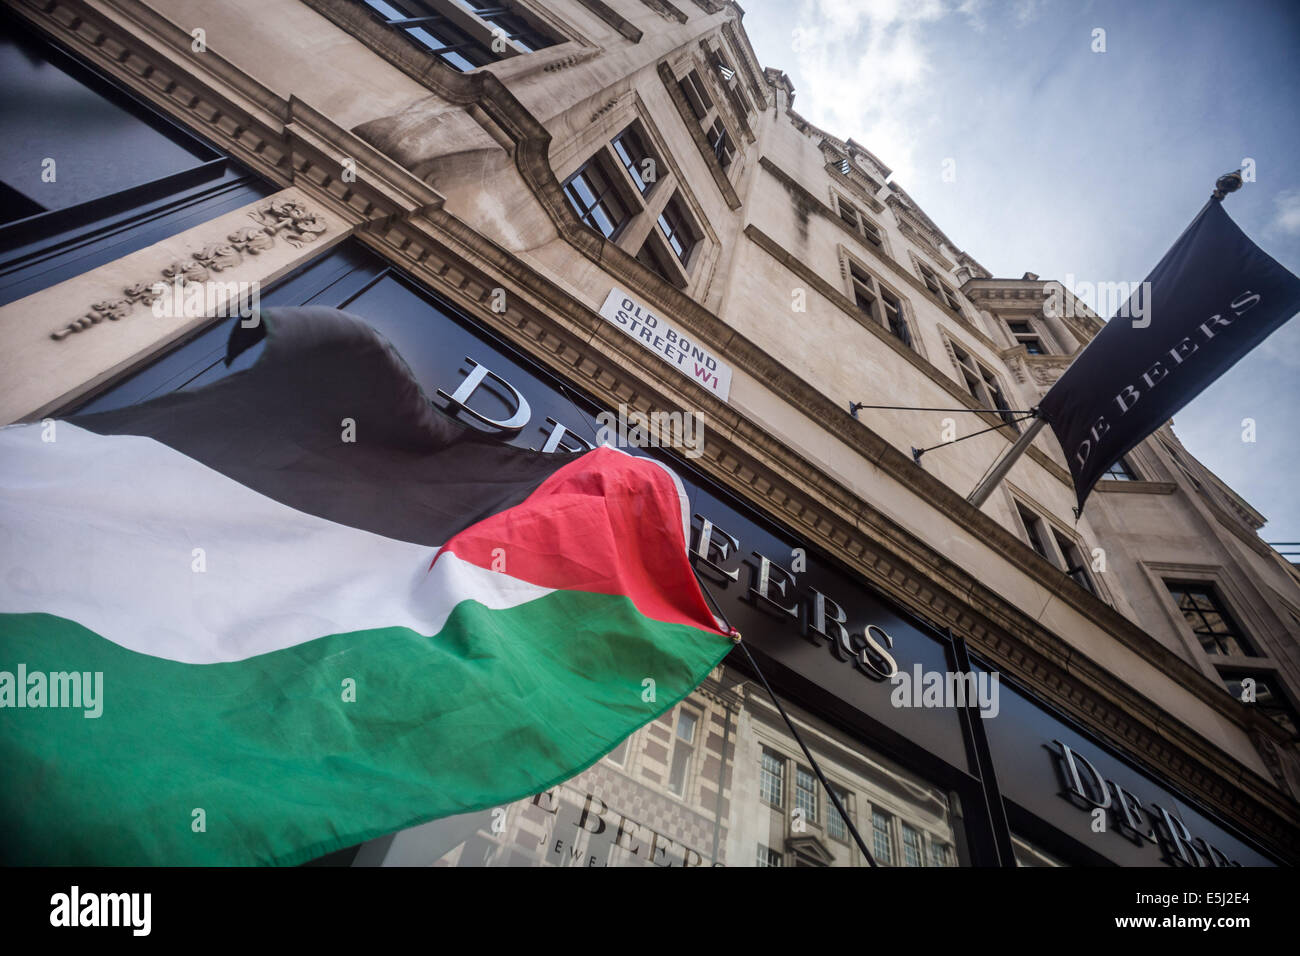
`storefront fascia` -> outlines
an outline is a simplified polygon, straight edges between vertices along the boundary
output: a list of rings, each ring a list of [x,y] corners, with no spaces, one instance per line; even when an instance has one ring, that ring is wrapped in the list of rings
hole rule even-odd
[[[738,629],[774,687],[840,761],[846,785],[862,790],[856,823],[870,844],[872,824],[885,818],[877,849],[905,863],[920,854],[972,866],[1042,861],[1139,865],[1271,865],[1273,858],[1124,760],[1067,719],[972,663],[964,644],[880,596],[869,584],[764,518],[762,501],[743,502],[702,475],[671,449],[627,449],[664,457],[683,479],[692,506],[692,559],[721,611]],[[353,241],[300,268],[265,296],[262,304],[330,304],[360,315],[382,331],[406,358],[435,405],[510,443],[537,449],[577,450],[599,440],[602,408]],[[809,837],[782,825],[781,850],[758,842],[762,852],[817,865],[859,860],[831,838],[844,832],[831,808],[802,785],[807,771],[789,745],[788,771],[777,736],[784,734],[741,655],[734,653],[700,692],[725,709],[720,767],[715,772],[716,805],[693,824],[691,841],[638,821],[583,785],[533,799],[530,812],[545,822],[542,857],[486,853],[482,862],[683,865],[751,863],[750,849],[734,845],[757,816],[741,809],[753,764],[767,767],[761,786],[778,777],[815,820]],[[229,322],[217,326],[83,405],[81,411],[101,410],[222,377],[256,360],[253,349],[228,370],[221,362]],[[466,863],[465,834],[500,834],[501,820],[486,812],[407,831],[339,857],[356,863]],[[927,700],[920,687],[966,672],[994,692],[996,716],[981,717],[977,698],[955,707]],[[695,724],[708,713],[669,714],[670,751],[694,746]],[[929,807],[930,831],[904,821],[908,807],[889,811],[891,789]],[[610,841],[597,853],[580,848],[555,833],[564,827]],[[676,768],[666,767],[655,795],[633,798],[661,802],[674,796]],[[777,793],[765,806],[788,815],[785,793]],[[917,689],[905,696],[891,677],[903,673]],[[748,684],[748,695],[727,701],[728,690]],[[609,759],[586,774],[613,773]],[[647,854],[639,852],[648,834],[658,834]],[[647,737],[648,750],[667,746]]]

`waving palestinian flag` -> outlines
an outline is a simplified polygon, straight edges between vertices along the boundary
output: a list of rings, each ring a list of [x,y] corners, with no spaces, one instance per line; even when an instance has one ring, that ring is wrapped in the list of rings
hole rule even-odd
[[[681,483],[663,466],[610,449],[554,456],[510,447],[456,423],[432,407],[393,348],[362,322],[331,309],[268,310],[258,328],[232,334],[230,359],[265,335],[266,349],[252,367],[209,386],[117,411],[0,430],[0,853],[7,864],[293,864],[437,817],[500,805],[538,792],[581,771],[690,692],[731,648],[703,599],[686,557],[689,513]]]

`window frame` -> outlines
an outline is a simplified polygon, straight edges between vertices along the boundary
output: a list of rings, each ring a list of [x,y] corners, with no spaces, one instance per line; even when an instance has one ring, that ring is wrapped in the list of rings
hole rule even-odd
[[[919,352],[916,336],[906,310],[904,297],[885,284],[872,272],[851,256],[845,255],[845,269],[850,293],[849,298],[859,311],[897,339],[908,349]],[[885,299],[892,300],[892,307]],[[864,304],[863,297],[869,301]]]
[[[785,768],[787,761],[786,757],[778,751],[766,745],[760,745],[759,790],[759,801],[773,810],[784,811]],[[768,777],[774,778],[776,782],[776,802],[769,801],[766,793],[765,782]],[[767,762],[769,758],[776,766],[776,771],[769,769]]]
[[[450,69],[466,73],[563,44],[571,39],[517,0],[371,0],[359,0],[372,17],[386,28],[401,33],[406,40]],[[438,34],[439,30],[460,35],[463,39],[437,48],[417,34],[423,30],[441,42],[446,39]],[[498,37],[498,30],[506,48],[499,52],[492,48]],[[511,32],[505,24],[516,21],[520,27]],[[402,17],[391,17],[384,7],[393,12],[408,14]],[[539,38],[551,41],[540,46],[533,41]],[[526,36],[532,37],[527,43],[519,41]],[[467,49],[473,53],[473,57],[463,54]],[[466,65],[456,62],[456,56]]]
[[[680,704],[674,715],[672,740],[673,744],[667,768],[667,778],[665,784],[669,792],[679,798],[685,798],[688,791],[696,749],[696,741],[702,714]],[[691,722],[691,735],[685,738],[681,733],[683,722],[688,717]],[[674,778],[677,772],[679,754],[683,757],[681,764],[681,779],[674,785]]]
[[[819,825],[819,802],[818,781],[813,773],[796,761],[794,779],[794,808],[805,810],[804,823]],[[809,799],[801,801],[801,796],[806,794]],[[807,779],[807,786],[803,785],[803,778]]]
[[[603,148],[592,155],[563,181],[562,189],[572,209],[582,223],[611,242],[615,242],[637,214],[633,203],[629,201],[621,174],[611,168],[607,152]],[[612,195],[622,204],[624,215],[611,232],[606,233],[587,218],[607,195]],[[607,180],[607,187],[598,193],[588,184],[588,188],[596,197],[595,201],[583,212],[574,201],[573,183],[582,176],[586,182],[586,175],[591,168],[597,171]]]
[[[1265,656],[1259,652],[1259,642],[1240,625],[1242,618],[1228,604],[1221,587],[1214,581],[1161,577],[1162,582],[1168,593],[1178,615],[1190,631],[1202,653],[1209,658],[1257,658]],[[1187,617],[1188,610],[1195,610],[1200,618],[1205,622],[1205,608],[1184,609],[1175,589],[1187,594],[1191,588],[1204,593],[1212,605],[1211,612],[1217,613],[1230,632],[1224,636],[1211,631],[1203,634],[1191,625]],[[1225,636],[1233,639],[1242,648],[1240,653],[1230,653],[1222,649],[1220,638]],[[1205,637],[1210,637],[1219,651],[1209,651]]]
[[[946,336],[946,341],[959,374],[960,382],[980,406],[994,412],[1008,426],[1018,434],[1021,429],[1020,423],[1016,422],[998,375],[976,357],[972,351]]]

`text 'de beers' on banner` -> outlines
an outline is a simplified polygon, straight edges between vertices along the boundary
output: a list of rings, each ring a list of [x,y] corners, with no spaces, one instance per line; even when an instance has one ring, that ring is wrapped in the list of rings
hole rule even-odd
[[[1122,308],[1088,344],[1040,402],[1040,413],[1053,428],[1068,461],[1080,509],[1096,481],[1108,468],[1300,310],[1300,280],[1252,242],[1230,218],[1218,200],[1211,199],[1147,278],[1144,309]],[[1124,317],[1141,314],[1141,321]]]

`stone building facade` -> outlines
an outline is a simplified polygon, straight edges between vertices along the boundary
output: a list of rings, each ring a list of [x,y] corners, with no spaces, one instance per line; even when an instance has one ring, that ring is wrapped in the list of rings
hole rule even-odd
[[[697,503],[695,561],[742,627],[874,856],[897,865],[1144,862],[1147,851],[1174,865],[1300,862],[1300,578],[1257,534],[1265,519],[1182,448],[1168,423],[1125,458],[1077,517],[1062,452],[1044,432],[981,509],[965,500],[1041,396],[1102,324],[1081,302],[1064,315],[1044,305],[1061,290],[1048,279],[993,277],[930,220],[867,147],[817,128],[798,115],[789,78],[757,61],[735,2],[653,0],[7,0],[4,68],[9,79],[0,260],[0,413],[11,422],[121,404],[218,377],[230,306],[255,289],[264,303],[341,305],[376,323],[445,394],[486,353],[509,385],[482,400],[510,405],[524,367],[553,400],[505,438],[561,453],[591,444],[587,420],[600,409],[690,412],[706,424],[701,457],[684,460]],[[734,655],[706,684],[579,777],[530,801],[401,833],[347,855],[353,862],[725,865],[861,864],[865,861],[749,667]],[[924,656],[940,671],[1001,675],[1002,715],[894,707],[880,666],[905,671]],[[915,459],[911,450],[982,430],[988,433]],[[660,336],[619,327],[620,301]],[[1098,835],[1087,824],[1099,804],[1111,826]],[[854,633],[836,648],[835,609]],[[195,291],[193,308],[155,308]],[[483,404],[478,424],[504,420]]]

